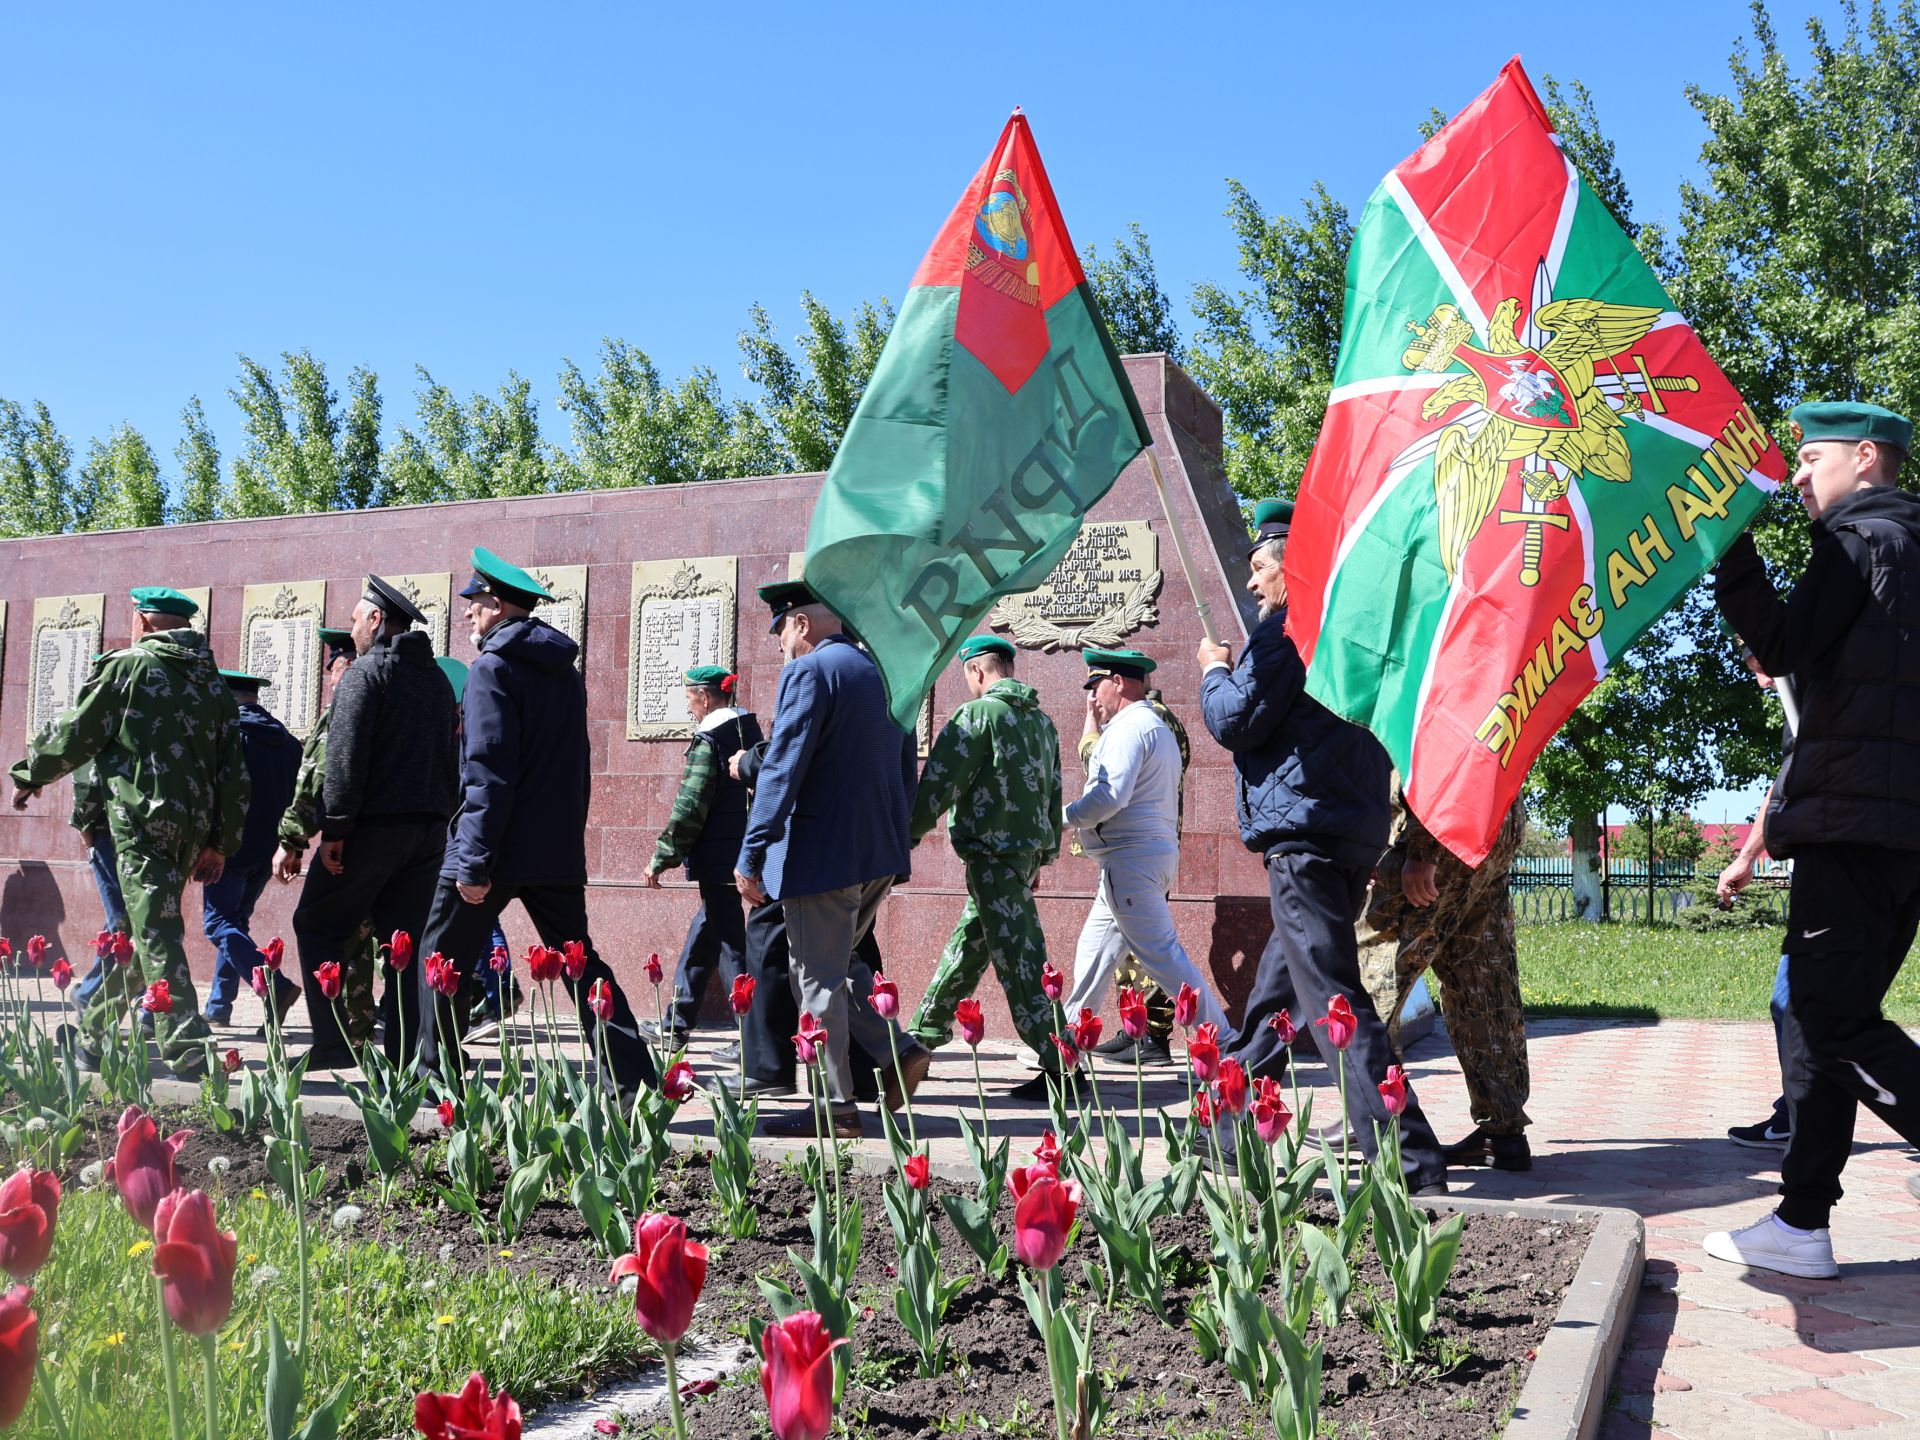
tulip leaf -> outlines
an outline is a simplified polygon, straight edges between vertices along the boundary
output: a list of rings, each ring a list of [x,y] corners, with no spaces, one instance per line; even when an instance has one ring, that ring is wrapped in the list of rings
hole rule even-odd
[[[1351,1270],[1335,1240],[1319,1227],[1304,1222],[1298,1227],[1309,1269],[1318,1287],[1320,1297],[1319,1310],[1323,1324],[1329,1330],[1336,1328],[1345,1309],[1352,1284]]]
[[[299,1358],[290,1353],[277,1317],[268,1314],[268,1350],[265,1390],[265,1415],[267,1440],[292,1440],[294,1420],[304,1391],[303,1367]]]
[[[510,1242],[517,1236],[542,1196],[551,1167],[551,1155],[540,1154],[524,1163],[513,1172],[508,1181],[500,1206],[499,1221],[504,1239]]]

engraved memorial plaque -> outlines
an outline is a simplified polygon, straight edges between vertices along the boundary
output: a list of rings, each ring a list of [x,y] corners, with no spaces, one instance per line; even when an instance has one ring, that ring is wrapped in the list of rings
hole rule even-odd
[[[1044,650],[1115,646],[1144,625],[1158,621],[1154,601],[1163,581],[1157,558],[1157,538],[1146,521],[1084,522],[1073,546],[1046,579],[1033,590],[1001,599],[987,619],[990,627],[1006,631],[1016,645]]]
[[[318,716],[322,654],[318,633],[324,617],[325,581],[248,585],[244,588],[240,666],[265,681],[260,703],[298,737],[305,739]]]
[[[574,640],[580,648],[575,667],[584,673],[588,569],[587,565],[528,566],[529,574],[555,598],[537,607],[536,615]]]
[[[94,656],[103,649],[105,598],[102,594],[38,597],[34,603],[28,683],[28,734],[30,741],[73,702],[91,669]]]
[[[449,654],[451,573],[434,574],[381,575],[381,577],[418,607],[428,617],[425,624],[415,623],[412,628],[428,634],[434,652],[438,657]]]
[[[627,738],[632,739],[687,738],[693,734],[693,720],[686,706],[684,671],[698,665],[734,666],[736,633],[737,556],[635,562],[633,569],[630,620]]]

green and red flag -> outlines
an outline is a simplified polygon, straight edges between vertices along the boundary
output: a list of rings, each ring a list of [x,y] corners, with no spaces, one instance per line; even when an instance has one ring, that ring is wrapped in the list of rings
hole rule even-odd
[[[909,730],[935,677],[999,598],[1039,584],[1071,546],[1084,516],[1151,437],[1094,301],[1024,116],[1016,110],[922,261],[816,503],[807,538],[804,575],[810,587],[871,650],[885,680],[895,721]]]
[[[1570,163],[1517,59],[1460,115],[1385,178],[1360,220],[1349,257],[1343,344],[1324,423],[1301,484],[1286,557],[1290,631],[1308,665],[1308,692],[1379,737],[1405,780],[1410,807],[1443,843],[1471,864],[1482,859],[1536,756],[1610,665],[1723,552],[1786,473],[1783,454],[1706,351],[1630,241]]]

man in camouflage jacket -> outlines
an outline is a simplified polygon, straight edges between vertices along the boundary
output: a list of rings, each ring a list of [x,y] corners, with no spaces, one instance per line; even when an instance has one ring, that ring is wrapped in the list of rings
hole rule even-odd
[[[1047,951],[1032,893],[1039,870],[1059,854],[1062,787],[1058,735],[1032,688],[1013,678],[1014,647],[996,636],[975,636],[959,652],[972,700],[955,712],[935,742],[918,787],[911,820],[911,835],[916,844],[949,810],[948,836],[966,871],[968,900],[909,1028],[923,1043],[935,1048],[950,1039],[956,1005],[972,994],[989,963],[999,976],[1019,1035],[1038,1055],[1050,1055],[1054,1008],[1040,987]]]
[[[188,879],[215,880],[241,841],[251,788],[241,746],[236,702],[216,668],[205,639],[187,623],[198,606],[177,590],[143,587],[135,591],[134,644],[100,658],[73,703],[31,742],[26,758],[12,768],[15,809],[21,809],[42,787],[92,760],[107,797],[107,816],[140,973],[114,966],[81,1017],[80,1057],[85,1064],[140,987],[164,980],[170,989],[171,1009],[154,1017],[161,1057],[177,1076],[189,1077],[205,1072],[208,1027],[200,1015],[184,945],[183,892]]]

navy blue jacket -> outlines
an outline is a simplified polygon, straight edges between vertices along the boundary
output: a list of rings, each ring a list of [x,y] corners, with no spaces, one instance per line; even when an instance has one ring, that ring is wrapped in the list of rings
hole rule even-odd
[[[464,698],[460,806],[453,820],[440,875],[466,884],[539,885],[585,885],[585,835],[590,794],[590,758],[584,681],[574,665],[578,647],[570,637],[535,617],[515,617],[499,624],[480,641],[480,654],[470,668]]]
[[[228,861],[237,867],[253,867],[269,863],[276,849],[278,821],[293,799],[303,746],[272,714],[256,703],[242,702],[237,706],[240,736],[252,790],[240,848]]]
[[[1231,670],[1211,669],[1202,681],[1202,712],[1208,731],[1234,756],[1237,775],[1237,807],[1244,844],[1261,854],[1310,849],[1348,863],[1373,865],[1387,845],[1391,816],[1391,763],[1371,733],[1334,715],[1305,692],[1306,670],[1285,626],[1284,609],[1257,624],[1238,663]]]
[[[906,876],[910,866],[909,818],[917,781],[917,762],[913,738],[892,722],[880,673],[871,658],[844,635],[833,635],[782,668],[767,748],[755,779],[754,798],[737,867],[741,874],[758,878],[775,900],[818,894],[887,876]]]

